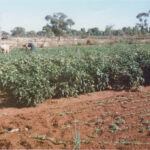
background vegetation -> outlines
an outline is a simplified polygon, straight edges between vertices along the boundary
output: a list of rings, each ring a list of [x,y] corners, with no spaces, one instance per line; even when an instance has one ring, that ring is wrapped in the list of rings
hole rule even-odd
[[[59,36],[57,37],[64,36],[76,36],[84,38],[90,36],[133,36],[150,35],[150,27],[148,23],[149,21],[150,11],[146,12],[142,12],[138,14],[137,13],[136,19],[137,17],[137,24],[133,27],[124,27],[121,29],[113,29],[113,25],[107,25],[104,31],[99,30],[99,28],[97,27],[90,28],[86,30],[86,29],[81,27],[81,29],[79,30],[72,29],[72,27],[75,23],[72,19],[68,18],[67,15],[61,12],[54,13],[53,15],[49,15],[45,16],[45,19],[47,23],[43,28],[42,26],[42,30],[37,32],[33,31],[26,31],[25,28],[21,27],[15,27],[11,32],[11,36],[16,37],[52,37]],[[2,37],[5,36],[9,35],[10,34],[2,30]]]

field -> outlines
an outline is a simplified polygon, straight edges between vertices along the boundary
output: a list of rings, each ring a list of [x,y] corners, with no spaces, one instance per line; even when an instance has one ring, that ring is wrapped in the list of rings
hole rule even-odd
[[[89,148],[98,149],[150,149],[150,86],[149,88],[150,81],[149,77],[150,73],[150,44],[145,44],[119,43],[114,45],[92,46],[82,46],[47,49],[42,49],[38,50],[34,53],[27,52],[23,49],[16,49],[11,51],[9,55],[0,54],[0,88],[1,92],[0,97],[0,148],[9,149],[29,149],[34,148],[73,149],[85,149]]]

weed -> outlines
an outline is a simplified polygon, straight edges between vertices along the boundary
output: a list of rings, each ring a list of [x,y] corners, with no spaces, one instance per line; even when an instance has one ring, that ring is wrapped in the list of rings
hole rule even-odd
[[[88,101],[87,104],[87,105],[91,104],[92,101]]]
[[[92,109],[94,110],[98,110],[102,108],[101,105],[99,105],[94,108]]]
[[[116,124],[118,125],[126,123],[125,122],[125,120],[121,119],[119,120],[118,120]]]
[[[72,114],[73,112],[72,111],[68,111],[68,112],[65,113],[67,114]]]
[[[124,127],[119,129],[122,130],[120,131],[127,130],[129,129],[129,127]]]
[[[88,136],[88,137],[93,138],[97,138],[98,136],[97,135],[93,135],[93,133],[89,135]]]
[[[29,136],[29,138],[33,138],[43,140],[48,140],[52,142],[52,143],[56,145],[63,144],[64,142],[58,140],[56,141],[55,142],[54,138],[49,137],[45,136],[37,135],[33,135]]]
[[[75,145],[73,149],[80,149],[80,145],[81,141],[80,136],[80,127],[78,126],[77,128],[77,122],[79,121],[75,120],[74,123],[75,128],[75,132],[74,141]]]
[[[65,129],[70,128],[70,125],[69,124],[67,125],[62,126],[61,130],[62,129]]]
[[[87,140],[86,143],[89,144],[94,142],[91,140]]]
[[[100,144],[109,144],[111,142],[102,141],[97,142]]]
[[[125,140],[127,139],[120,139],[119,143],[120,142],[122,144],[126,145],[130,145],[132,143]]]
[[[150,131],[150,125],[148,126],[147,126],[146,130]]]
[[[148,120],[147,120],[142,123],[142,124],[146,125],[150,125],[150,121]]]
[[[113,124],[109,126],[110,130],[108,130],[112,133],[116,132],[119,128],[116,124]]]
[[[93,141],[89,139],[87,140],[81,140],[81,143],[89,144],[94,142]]]
[[[142,121],[144,120],[144,116],[139,116],[138,119]]]
[[[93,123],[84,122],[82,123],[88,126],[91,126],[92,124]]]
[[[150,99],[145,99],[145,103],[146,102],[150,101]]]
[[[105,120],[99,120],[95,122],[95,125],[102,124],[103,124],[107,121]]]
[[[140,133],[143,133],[145,129],[144,128],[141,128],[141,130],[140,128],[138,132]]]
[[[120,116],[118,116],[113,119],[118,120],[120,119]]]
[[[136,103],[141,102],[141,100],[135,100],[132,102]]]
[[[0,134],[2,134],[8,132],[8,130],[2,130],[1,132],[0,130]]]
[[[112,113],[110,112],[106,112],[102,115],[105,117],[109,115],[110,114]]]
[[[84,109],[89,108],[89,106],[85,105],[84,105],[79,108]]]
[[[109,99],[111,100],[107,100],[106,103],[110,104],[108,103],[114,103],[116,101],[113,99]]]
[[[104,128],[102,127],[97,129],[92,133],[95,134],[96,134],[100,132],[101,134],[103,132]]]
[[[59,114],[60,116],[64,116],[66,114],[64,112],[60,112]]]

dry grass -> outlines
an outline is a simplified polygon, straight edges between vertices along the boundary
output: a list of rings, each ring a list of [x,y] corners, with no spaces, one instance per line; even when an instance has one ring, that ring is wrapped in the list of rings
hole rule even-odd
[[[43,38],[45,37],[39,38],[41,37],[32,38],[16,37],[17,38],[11,37],[9,39],[5,40],[0,40],[0,44],[6,44],[10,45],[11,49],[17,48],[18,47],[22,47],[23,44],[29,42],[34,42],[37,48],[51,48],[61,46],[71,46],[80,45],[89,45],[106,44],[113,44],[117,42],[115,41],[120,41],[120,39],[130,39],[136,41],[136,42],[147,43],[149,44],[149,38],[145,38],[129,37],[95,37],[81,38],[71,37],[65,38],[61,37],[59,41],[59,39],[58,37],[48,38]]]

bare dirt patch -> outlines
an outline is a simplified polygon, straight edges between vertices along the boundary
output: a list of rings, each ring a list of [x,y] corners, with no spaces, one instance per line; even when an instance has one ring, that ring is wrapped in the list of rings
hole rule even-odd
[[[77,98],[73,98],[49,99],[45,103],[37,105],[36,107],[24,108],[20,108],[11,103],[11,99],[7,100],[7,96],[1,92],[0,97],[0,149],[29,149],[34,148],[39,149],[72,149],[75,145],[75,122],[80,131],[80,148],[83,149],[137,149],[150,149],[150,87],[142,87],[139,92],[129,92],[123,91],[119,92],[113,91],[109,91],[97,92],[78,96]]]

